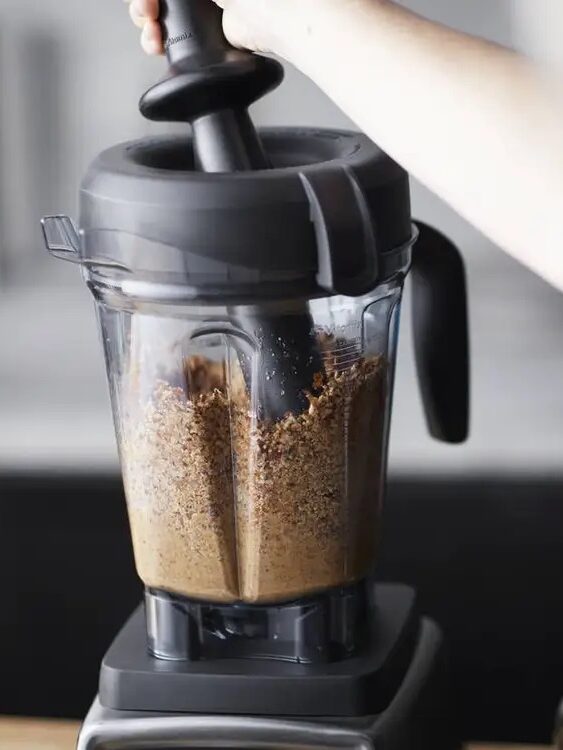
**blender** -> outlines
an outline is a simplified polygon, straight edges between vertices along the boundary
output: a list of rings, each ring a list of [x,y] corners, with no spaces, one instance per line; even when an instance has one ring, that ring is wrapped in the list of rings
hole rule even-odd
[[[375,583],[401,298],[405,276],[411,270],[416,361],[429,431],[443,442],[462,443],[468,431],[468,336],[464,266],[456,249],[440,232],[411,220],[408,175],[361,133],[307,129],[254,129],[248,106],[281,81],[283,71],[276,61],[230,48],[223,35],[220,11],[208,0],[162,1],[161,18],[170,71],[141,101],[141,112],[151,119],[190,123],[187,136],[149,138],[112,147],[95,159],[81,185],[79,229],[65,216],[46,217],[42,225],[49,252],[78,264],[94,297],[101,329],[137,570],[145,586],[145,601],[124,626],[102,661],[98,694],[81,731],[78,748],[282,748],[456,746],[447,706],[442,639],[438,626],[417,612],[415,593],[406,586]]]

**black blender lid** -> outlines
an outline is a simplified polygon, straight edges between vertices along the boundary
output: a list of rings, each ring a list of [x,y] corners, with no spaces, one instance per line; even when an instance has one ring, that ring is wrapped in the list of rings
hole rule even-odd
[[[102,153],[91,166],[83,182],[81,192],[81,223],[84,259],[95,269],[99,260],[104,275],[133,277],[144,281],[188,286],[192,297],[271,296],[288,294],[328,294],[361,295],[401,270],[405,264],[405,249],[412,237],[408,175],[361,133],[308,129],[266,129],[260,134],[273,169],[230,173],[202,173],[195,168],[191,138],[181,137],[151,138],[119,145]]]

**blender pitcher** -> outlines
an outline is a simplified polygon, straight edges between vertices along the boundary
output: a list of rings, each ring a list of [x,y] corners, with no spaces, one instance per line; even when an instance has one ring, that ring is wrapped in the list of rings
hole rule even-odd
[[[380,529],[401,296],[405,277],[412,266],[416,356],[426,413],[432,435],[454,443],[466,438],[468,415],[468,370],[465,278],[460,255],[449,241],[430,227],[411,224],[408,175],[364,136],[352,132],[270,128],[256,135],[246,110],[249,103],[281,80],[277,63],[227,49],[212,3],[164,4],[163,23],[169,38],[170,75],[143,98],[142,110],[149,118],[191,121],[192,136],[150,138],[113,147],[96,158],[82,184],[79,232],[67,217],[48,217],[42,224],[50,252],[78,263],[95,299],[102,334],[137,570],[145,585],[149,647],[155,656],[168,659],[201,659],[221,655],[303,662],[342,658],[360,648]],[[186,35],[181,29],[194,22],[194,8],[205,15],[204,35]]]
[[[134,311],[127,309],[125,299],[108,300],[102,287],[96,287],[116,419],[124,481],[138,572],[146,586],[187,597],[219,602],[276,603],[361,581],[371,570],[375,558],[386,451],[391,386],[401,283],[385,283],[358,299],[336,296],[308,300],[308,310],[312,326],[308,358],[298,357],[292,337],[265,337],[262,326],[292,331],[293,299],[265,303],[251,329],[245,305],[199,307],[177,302],[165,306],[138,302]],[[263,410],[271,391],[282,400],[287,395],[287,411],[275,418]],[[300,366],[309,376],[305,391],[290,396]]]

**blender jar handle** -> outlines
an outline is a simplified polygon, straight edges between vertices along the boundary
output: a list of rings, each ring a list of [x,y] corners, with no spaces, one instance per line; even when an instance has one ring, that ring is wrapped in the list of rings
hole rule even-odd
[[[412,283],[412,309],[415,356],[419,382],[427,423],[431,435],[444,442],[461,443],[467,439],[469,428],[469,330],[467,302],[466,277],[463,260],[458,250],[451,241],[435,229],[421,222],[416,222],[420,236],[414,247],[411,273]]]

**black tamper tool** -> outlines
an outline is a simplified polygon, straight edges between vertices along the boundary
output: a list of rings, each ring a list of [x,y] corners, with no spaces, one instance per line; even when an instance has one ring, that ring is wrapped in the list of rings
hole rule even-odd
[[[260,140],[248,113],[248,106],[279,84],[283,78],[283,69],[276,61],[232,48],[225,38],[222,27],[222,11],[210,0],[160,0],[160,23],[169,66],[168,75],[145,93],[140,102],[140,110],[146,118],[159,121],[187,122],[192,125],[196,163],[201,170],[207,172],[227,172],[263,169],[269,166]]]
[[[233,48],[228,43],[222,30],[222,11],[210,0],[161,0],[160,22],[169,66],[168,75],[145,94],[139,103],[142,114],[151,120],[188,122],[192,127],[195,165],[203,172],[235,172],[267,169],[270,165],[258,134],[248,113],[250,104],[278,85],[283,77],[283,69],[276,61]],[[261,418],[278,420],[288,413],[300,413],[308,404],[306,393],[313,390],[314,375],[322,371],[322,360],[319,354],[311,316],[306,301],[295,300],[283,311],[252,306],[243,314],[239,311],[232,321],[252,341],[259,356],[260,382],[257,407]],[[243,371],[249,381],[251,362],[248,350],[235,343]]]

